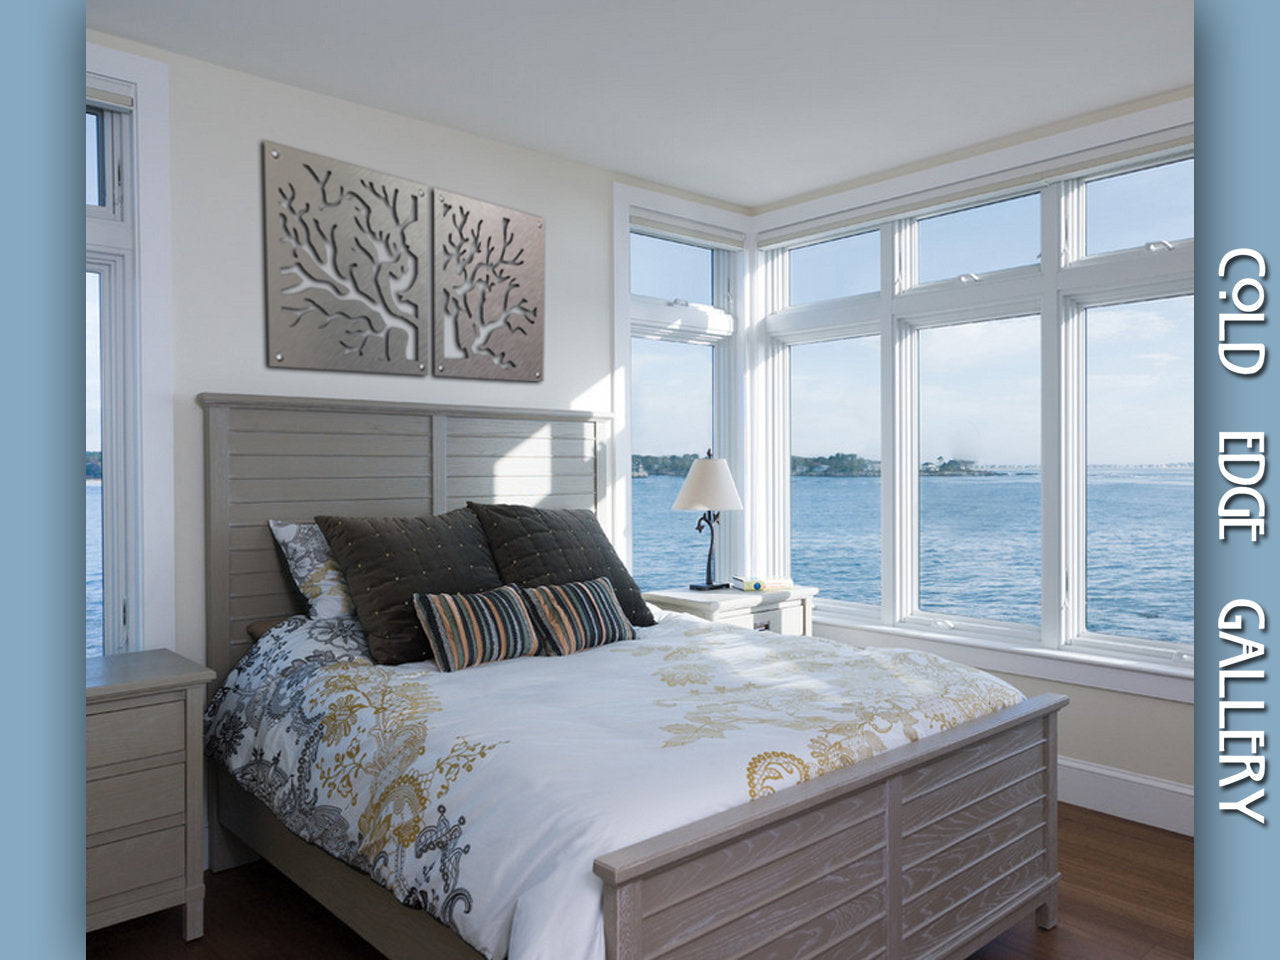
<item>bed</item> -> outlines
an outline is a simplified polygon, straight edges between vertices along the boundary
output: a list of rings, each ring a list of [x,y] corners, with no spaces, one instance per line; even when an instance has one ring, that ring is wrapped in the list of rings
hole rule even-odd
[[[1029,913],[1046,929],[1056,923],[1056,715],[1066,698],[1040,696],[628,845],[598,851],[593,868],[600,880],[605,954],[614,960],[654,957],[770,957],[962,958]],[[596,509],[602,500],[607,420],[581,413],[216,395],[201,395],[206,424],[206,513],[208,661],[222,681],[251,644],[249,623],[299,613],[299,599],[267,529],[269,519],[303,521],[324,514],[364,517],[444,514],[472,502]],[[211,770],[211,866],[219,869],[261,854],[389,957],[473,958],[481,955],[427,912],[403,906],[367,877],[289,832],[264,806],[216,767]],[[838,843],[852,853],[834,869],[823,857]]]

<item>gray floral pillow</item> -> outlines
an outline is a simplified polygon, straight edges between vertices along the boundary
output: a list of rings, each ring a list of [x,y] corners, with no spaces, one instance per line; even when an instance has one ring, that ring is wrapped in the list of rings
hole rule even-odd
[[[308,603],[311,618],[322,619],[354,614],[354,607],[345,578],[330,550],[329,544],[317,524],[269,520],[269,527],[287,563],[295,584]]]

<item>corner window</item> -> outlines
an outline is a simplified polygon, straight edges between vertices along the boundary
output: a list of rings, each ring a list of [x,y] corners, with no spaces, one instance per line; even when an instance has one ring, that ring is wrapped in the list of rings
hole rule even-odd
[[[653,297],[668,301],[707,304],[713,303],[713,253],[711,249],[687,243],[635,233],[631,233],[631,294]]]
[[[879,335],[791,346],[790,350],[791,464],[791,571],[795,582],[820,588],[824,597],[873,605],[881,603],[881,459]]]
[[[1193,641],[1193,316],[1190,296],[1093,308],[1086,315],[1087,380],[1086,531],[1086,627],[1089,632],[1184,643]]]
[[[1033,194],[921,219],[918,223],[918,282],[924,283],[973,275],[980,276],[989,272],[1038,263],[1040,258],[1040,194]]]
[[[1039,624],[1041,596],[1041,534],[1039,316],[1030,316],[930,328],[919,332],[919,607],[925,612],[1027,624]]]
[[[697,514],[671,509],[692,461],[712,447],[713,381],[713,347],[702,344],[631,338],[631,427],[632,435],[631,480],[633,568],[641,589],[663,589],[700,581],[705,565],[708,545],[706,534],[696,531]]]
[[[1152,244],[1157,246],[1192,237],[1194,233],[1194,159],[1180,161],[1085,182],[1085,221],[1086,253],[1092,255]]]
[[[696,530],[698,514],[671,509],[692,461],[712,450],[720,456],[715,427],[726,399],[720,393],[722,357],[719,346],[734,334],[734,317],[726,310],[735,253],[725,249],[631,231],[629,259],[631,286],[628,422],[630,445],[631,556],[633,573],[643,590],[679,587],[702,580],[709,542],[706,533]],[[717,537],[718,557],[724,541]]]
[[[878,291],[880,286],[880,234],[874,231],[793,248],[788,251],[789,305],[796,305]]]

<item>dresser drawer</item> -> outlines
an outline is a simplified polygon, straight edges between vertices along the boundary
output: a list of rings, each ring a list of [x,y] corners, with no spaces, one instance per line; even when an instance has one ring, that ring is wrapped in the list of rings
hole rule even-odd
[[[89,780],[86,789],[86,826],[88,835],[169,816],[183,815],[185,799],[185,764],[171,764],[165,766],[112,777]]]
[[[93,713],[87,717],[86,740],[86,755],[89,764],[95,767],[183,750],[185,743],[185,701],[180,699],[170,701]]]
[[[89,847],[86,852],[87,900],[91,903],[96,900],[168,880],[183,878],[186,870],[184,842],[186,834],[184,826],[170,828],[110,843]]]

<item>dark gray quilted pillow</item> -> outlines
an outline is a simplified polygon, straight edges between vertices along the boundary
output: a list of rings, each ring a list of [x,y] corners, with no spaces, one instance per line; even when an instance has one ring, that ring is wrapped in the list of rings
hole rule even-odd
[[[482,592],[503,585],[478,519],[466,508],[435,516],[375,518],[324,516],[315,518],[342,570],[358,616],[367,634],[371,657],[378,663],[390,664],[430,659],[431,652],[413,605],[413,594],[452,594]]]
[[[592,511],[584,509],[547,509],[509,504],[484,504],[469,502],[468,507],[480,520],[502,580],[523,587],[557,585],[591,580],[602,576],[608,578],[627,617],[634,626],[649,626],[655,622],[633,578],[616,553]]]

